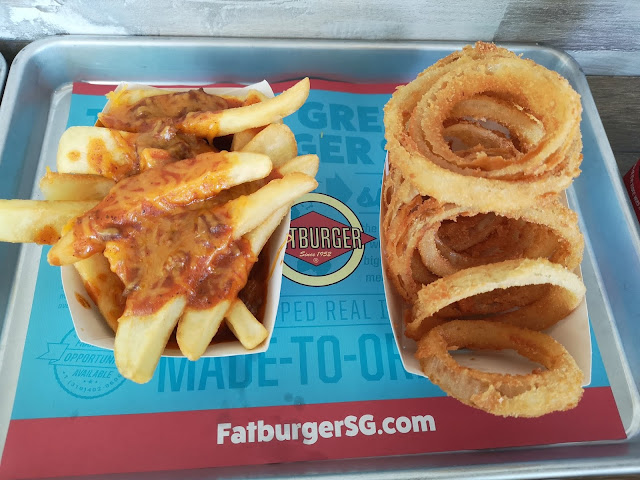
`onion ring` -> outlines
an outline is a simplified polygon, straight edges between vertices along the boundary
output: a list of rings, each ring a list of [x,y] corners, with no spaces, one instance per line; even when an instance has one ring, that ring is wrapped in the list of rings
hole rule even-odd
[[[433,196],[442,202],[471,206],[486,212],[508,205],[515,209],[522,208],[549,194],[563,191],[579,173],[582,146],[579,127],[581,110],[580,97],[560,75],[494,45],[478,43],[474,48],[468,47],[438,62],[418,76],[416,80],[396,90],[385,108],[385,127],[388,151],[393,153],[395,164],[423,196]],[[485,117],[492,120],[501,112],[510,113],[504,123],[525,146],[522,152],[510,159],[495,157],[495,161],[478,157],[472,167],[464,166],[468,159],[453,152],[444,134],[445,122],[452,117],[472,113],[479,118],[479,104],[463,104],[476,97],[490,107]]]
[[[585,294],[585,287],[579,277],[562,266],[543,259],[518,259],[469,268],[439,279],[421,288],[417,295],[417,300],[414,305],[411,320],[406,326],[405,333],[408,337],[418,340],[434,327],[449,320],[436,315],[444,308],[470,297],[500,289],[533,285],[551,285],[548,294],[537,300],[516,310],[511,310],[491,316],[493,320],[535,330],[544,330],[565,317],[578,306]]]
[[[516,211],[502,210],[496,214],[483,214],[468,208],[451,204],[443,205],[435,199],[421,197],[410,182],[403,179],[399,170],[392,167],[383,181],[383,250],[391,278],[397,291],[409,302],[415,301],[419,288],[441,277],[452,274],[463,269],[484,264],[519,258],[546,258],[571,270],[575,269],[581,261],[584,247],[584,241],[579,229],[576,214],[564,206],[554,197],[534,206]],[[440,234],[449,229],[448,239]]]
[[[472,118],[477,120],[494,122],[506,128],[517,141],[520,151],[526,152],[538,143],[544,137],[544,129],[540,121],[517,106],[498,98],[487,95],[479,95],[470,99],[462,101],[453,107],[451,115],[457,118]]]
[[[415,298],[420,287],[439,278],[423,266],[417,247],[417,243],[421,237],[420,232],[425,222],[417,221],[419,217],[428,218],[428,210],[433,207],[438,208],[439,204],[434,198],[425,202],[414,189],[410,182],[401,181],[398,170],[392,169],[383,181],[382,194],[384,212],[381,231],[383,235],[384,253],[394,286],[406,301],[410,301]]]
[[[464,268],[516,258],[546,258],[571,270],[575,269],[581,261],[584,248],[584,241],[578,226],[576,214],[556,199],[516,211],[501,211],[494,214],[480,214],[470,209],[449,204],[442,207],[440,211],[430,217],[420,232],[421,238],[417,243],[423,263],[431,272],[440,277],[452,274]],[[472,233],[481,234],[486,237],[463,250],[449,249],[438,234],[445,222],[454,222],[461,217],[466,218],[477,218],[481,222],[490,215],[496,220],[488,227]],[[457,242],[466,237],[462,230],[469,231],[465,224],[454,230]]]
[[[501,323],[482,321],[457,321],[447,323],[433,329],[419,342],[417,356],[425,375],[447,393],[463,403],[496,415],[508,417],[536,417],[556,411],[563,411],[576,407],[584,392],[581,386],[583,376],[575,361],[562,345],[546,334]],[[525,375],[513,375],[483,372],[462,366],[448,353],[461,348],[476,350],[495,350],[512,349],[527,358],[543,366],[546,370],[537,370]]]

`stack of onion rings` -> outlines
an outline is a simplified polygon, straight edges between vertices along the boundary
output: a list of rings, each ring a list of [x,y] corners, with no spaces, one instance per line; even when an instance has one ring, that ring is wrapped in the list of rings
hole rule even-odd
[[[398,89],[385,107],[387,149],[393,153],[393,162],[414,185],[420,195],[434,197],[443,202],[474,206],[480,210],[491,211],[506,205],[516,208],[529,206],[541,197],[563,191],[579,173],[582,143],[579,129],[581,110],[580,98],[565,79],[558,74],[492,44],[478,43],[474,48],[468,47],[441,60],[420,74],[416,80]],[[467,139],[491,138],[494,142],[482,145],[478,151],[463,149],[463,156],[453,151],[446,131],[456,124],[477,126],[472,130],[465,127]],[[494,122],[511,133],[508,146],[496,142],[502,131],[487,127],[486,121]]]
[[[562,203],[560,195],[580,172],[582,142],[580,133],[581,99],[565,79],[558,74],[495,45],[480,42],[444,58],[420,74],[413,82],[398,88],[384,109],[389,168],[383,182],[383,248],[391,280],[408,305],[405,315],[405,334],[419,342],[418,356],[426,376],[465,403],[498,415],[533,416],[574,407],[580,398],[582,375],[565,349],[541,331],[565,317],[580,304],[586,290],[580,278],[573,273],[582,260],[584,242],[578,226],[577,215]],[[523,381],[535,389],[518,389],[495,373],[482,378],[493,387],[482,390],[472,386],[481,375],[471,369],[453,368],[454,359],[443,361],[443,349],[472,348],[512,348],[544,366],[548,370],[529,374]],[[548,392],[542,386],[550,377],[563,379],[573,393],[558,401],[540,401]],[[545,351],[562,352],[561,376],[556,364],[547,360]],[[485,343],[473,338],[472,326],[481,321]],[[516,334],[532,339],[529,347],[512,345]],[[452,327],[458,333],[436,348],[434,342],[442,342]],[[504,400],[501,384],[519,400]]]

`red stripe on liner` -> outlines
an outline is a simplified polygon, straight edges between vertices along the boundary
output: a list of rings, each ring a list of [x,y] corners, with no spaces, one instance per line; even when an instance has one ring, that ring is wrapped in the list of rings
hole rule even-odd
[[[315,90],[336,91],[341,92],[363,94],[379,94],[392,93],[399,84],[394,83],[372,84],[361,84],[332,81],[316,79],[311,79],[311,88]],[[117,85],[82,83],[73,83],[72,94],[84,95],[99,96],[105,95],[115,89]],[[282,82],[271,84],[274,93],[280,93],[295,84],[298,80]],[[216,84],[202,85],[203,88],[217,87],[232,88],[243,87],[242,84]],[[200,88],[200,86],[188,85],[175,85],[171,86],[160,86],[157,88]]]
[[[116,84],[95,84],[79,82],[73,84],[72,93],[74,94],[98,96],[105,95],[110,92],[115,90],[118,85]],[[214,84],[194,86],[195,85],[169,85],[155,86],[158,88],[168,89],[177,88],[185,89],[186,88],[192,88],[190,89],[201,88],[219,87],[226,88],[239,88],[245,86],[238,84],[224,83],[222,84]]]
[[[357,83],[351,83],[317,79],[311,79],[311,90],[318,90],[363,94],[380,94],[393,93],[398,85],[402,85],[398,83],[381,83],[377,84]],[[298,80],[275,83],[271,85],[274,93],[280,93],[298,82]]]
[[[382,456],[576,442],[623,439],[625,435],[610,387],[587,388],[579,406],[567,412],[556,413],[535,419],[507,419],[493,416],[466,406],[448,397],[254,408],[108,416],[58,418],[11,421],[0,471],[0,479],[102,474],[121,472],[142,472],[313,460]],[[436,431],[348,436],[328,438],[319,437],[315,444],[306,445],[299,441],[273,441],[265,443],[232,444],[227,437],[222,445],[217,444],[217,428],[222,422],[242,427],[262,419],[267,424],[316,422],[342,420],[348,415],[359,417],[368,414],[373,415],[379,428],[386,417],[411,417],[417,415],[432,415]]]

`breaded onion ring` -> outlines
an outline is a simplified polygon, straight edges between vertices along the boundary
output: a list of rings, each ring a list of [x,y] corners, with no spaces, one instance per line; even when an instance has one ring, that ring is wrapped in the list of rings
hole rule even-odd
[[[554,197],[520,210],[502,209],[495,213],[483,213],[470,208],[449,204],[442,204],[434,198],[422,198],[411,183],[405,180],[398,169],[392,167],[383,182],[383,217],[382,221],[383,249],[391,279],[396,289],[406,301],[414,301],[420,288],[436,279],[470,267],[517,258],[546,258],[571,270],[578,266],[582,258],[584,242],[578,226],[576,214],[564,206]]]
[[[384,178],[382,192],[384,215],[382,221],[382,240],[384,247],[383,251],[391,274],[390,277],[396,289],[405,300],[410,301],[415,298],[417,293],[421,286],[429,283],[439,278],[423,266],[419,253],[417,244],[421,237],[420,232],[425,223],[417,220],[420,216],[428,216],[428,212],[432,205],[439,205],[435,198],[424,202],[410,182],[403,181],[398,170],[392,168],[388,175]]]
[[[517,106],[502,99],[482,94],[460,102],[454,106],[451,112],[451,117],[472,119],[479,121],[489,121],[497,123],[507,129],[515,139],[521,152],[527,152],[538,143],[544,136],[544,129],[540,121]]]
[[[448,394],[466,404],[493,414],[508,417],[536,417],[556,411],[564,411],[575,407],[581,398],[583,374],[572,357],[563,346],[546,334],[501,323],[478,320],[474,321],[455,320],[434,328],[418,344],[417,357],[425,374],[431,381],[439,386]],[[525,375],[514,375],[484,372],[459,365],[448,351],[458,349],[483,350],[496,350],[511,349],[543,367]]]
[[[405,334],[410,338],[418,340],[434,327],[448,321],[447,317],[438,317],[438,312],[462,300],[499,289],[532,285],[550,285],[548,293],[529,304],[516,309],[493,315],[489,319],[535,330],[544,330],[565,317],[578,306],[585,293],[584,285],[579,277],[560,265],[552,263],[547,260],[518,259],[469,268],[439,279],[425,286],[419,291],[414,305],[410,322],[406,325]]]
[[[576,214],[554,198],[549,201],[539,203],[528,208],[512,211],[499,211],[489,214],[482,214],[471,209],[449,204],[443,206],[440,211],[430,217],[421,231],[421,238],[417,243],[421,258],[426,268],[439,277],[449,275],[465,268],[517,258],[546,258],[571,270],[575,269],[581,261],[584,248],[584,241],[579,229]],[[466,238],[468,244],[462,249],[453,248],[444,241],[441,234],[443,224],[451,230],[450,237],[455,244]],[[487,220],[483,228],[474,229],[464,224],[457,228],[457,220],[476,219],[482,225],[483,220]],[[469,233],[477,238],[469,237]]]
[[[422,196],[432,196],[444,203],[454,203],[488,211],[507,206],[517,209],[531,204],[541,197],[564,190],[579,173],[582,146],[579,127],[581,111],[580,97],[560,75],[495,45],[479,43],[473,48],[468,47],[445,58],[423,72],[413,82],[398,88],[385,107],[385,133],[388,151],[393,153],[394,162]],[[509,113],[504,125],[520,145],[521,150],[514,156],[502,147],[494,154],[486,149],[490,144],[476,153],[466,151],[462,156],[452,150],[446,135],[447,121],[470,112],[479,117],[479,105],[464,105],[474,98],[481,100],[484,106],[490,106],[485,117],[492,120],[500,113]]]

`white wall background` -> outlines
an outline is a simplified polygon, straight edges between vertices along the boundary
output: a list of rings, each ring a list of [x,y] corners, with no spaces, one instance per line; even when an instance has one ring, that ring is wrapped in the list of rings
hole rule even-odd
[[[480,40],[538,42],[566,50],[578,60],[588,74],[640,74],[640,0],[484,0],[478,1],[438,0],[154,0],[0,0],[0,50],[9,60],[26,42],[46,36],[61,34],[147,35],[368,39],[375,40]]]

